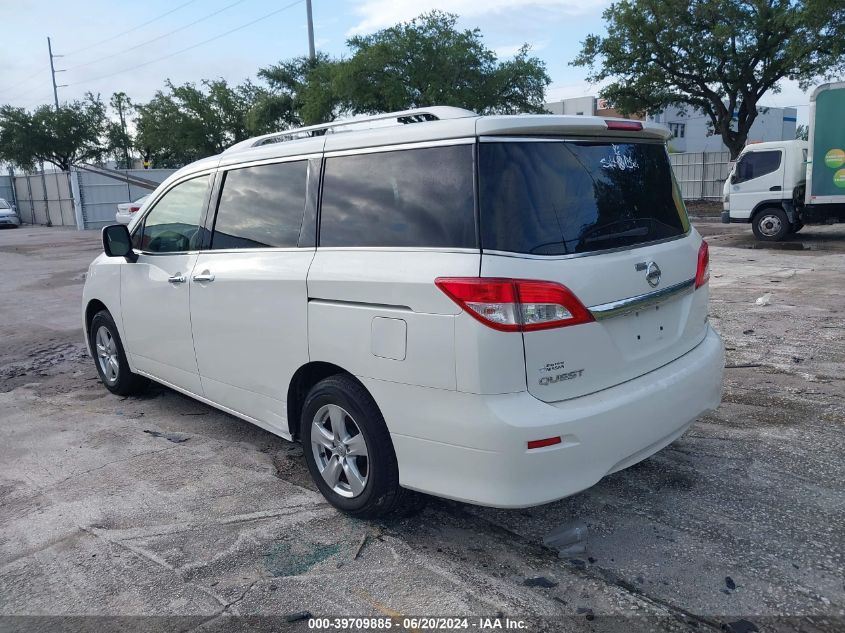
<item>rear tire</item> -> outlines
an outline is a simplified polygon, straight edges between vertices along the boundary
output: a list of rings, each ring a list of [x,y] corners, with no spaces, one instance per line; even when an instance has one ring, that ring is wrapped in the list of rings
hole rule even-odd
[[[424,496],[403,488],[399,484],[398,465],[390,436],[382,415],[372,397],[360,383],[350,376],[338,373],[321,381],[312,388],[304,403],[300,427],[300,437],[308,469],[319,490],[331,505],[347,514],[360,518],[373,518],[414,512],[424,504]]]
[[[113,319],[108,311],[102,310],[92,318],[89,328],[89,339],[90,347],[94,356],[95,364],[100,380],[109,391],[117,395],[126,396],[141,394],[149,385],[149,379],[132,372],[129,367],[125,351],[116,326]]]
[[[790,233],[791,225],[787,216],[783,209],[772,207],[760,210],[754,217],[752,221],[752,229],[755,236],[758,240],[765,241],[779,241],[783,239]]]

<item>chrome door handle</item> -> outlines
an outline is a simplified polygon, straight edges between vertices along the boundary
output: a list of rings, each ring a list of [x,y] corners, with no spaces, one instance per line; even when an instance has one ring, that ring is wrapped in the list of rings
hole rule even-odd
[[[186,282],[186,276],[181,273],[168,277],[168,281],[172,284],[177,284]]]
[[[212,282],[215,278],[214,274],[208,271],[204,271],[203,273],[196,275],[192,278],[194,282]]]

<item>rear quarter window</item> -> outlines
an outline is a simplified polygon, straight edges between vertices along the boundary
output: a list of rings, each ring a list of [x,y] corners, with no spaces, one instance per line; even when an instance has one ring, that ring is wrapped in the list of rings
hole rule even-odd
[[[472,144],[426,148],[330,157],[325,161],[319,235],[320,247],[403,247],[466,248],[477,247],[474,213],[473,162]]]
[[[672,173],[666,150],[660,143],[612,143],[605,141],[533,141],[501,142],[481,142],[479,149],[479,168],[481,241],[483,249],[542,255],[559,255],[627,247],[682,235],[690,229],[687,214]]]

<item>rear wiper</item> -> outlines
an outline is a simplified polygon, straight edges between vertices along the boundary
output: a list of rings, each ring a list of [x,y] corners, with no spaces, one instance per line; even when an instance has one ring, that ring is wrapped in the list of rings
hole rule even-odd
[[[610,240],[613,239],[627,237],[637,237],[649,234],[649,228],[644,226],[628,230],[605,234],[601,235],[582,238],[582,242],[587,243]]]

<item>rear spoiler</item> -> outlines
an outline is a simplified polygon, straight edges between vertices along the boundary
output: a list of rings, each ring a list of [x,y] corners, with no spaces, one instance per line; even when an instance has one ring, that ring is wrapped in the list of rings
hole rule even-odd
[[[548,115],[521,115],[519,116],[483,116],[476,119],[476,135],[481,136],[497,136],[506,135],[521,136],[525,135],[556,136],[570,135],[577,136],[614,136],[655,139],[665,141],[672,137],[666,126],[652,122],[625,119],[590,116]]]

